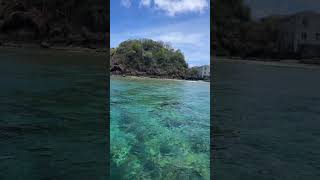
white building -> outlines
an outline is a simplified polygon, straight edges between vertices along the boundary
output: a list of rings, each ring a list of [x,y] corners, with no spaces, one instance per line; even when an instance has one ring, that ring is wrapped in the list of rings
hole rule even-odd
[[[313,50],[313,53],[319,53],[320,47],[320,14],[315,12],[305,11],[307,12],[302,12],[280,18],[279,23],[280,34],[279,43],[279,50],[289,52],[304,52],[308,51],[309,53]]]
[[[210,77],[210,65],[205,65],[198,67],[199,71],[199,76],[202,78],[206,77]]]

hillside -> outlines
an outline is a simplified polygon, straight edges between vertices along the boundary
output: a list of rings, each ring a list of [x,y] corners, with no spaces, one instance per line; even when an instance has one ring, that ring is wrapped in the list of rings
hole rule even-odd
[[[106,35],[108,30],[107,28],[109,23],[108,4],[106,0],[0,0],[0,43],[41,43],[47,46],[51,45],[70,46],[93,47],[102,47],[106,45]]]
[[[213,14],[213,18],[211,18],[212,23],[211,30],[214,35],[213,42],[211,47],[213,51],[216,55],[223,55],[221,56],[230,55],[239,55],[244,50],[240,47],[246,42],[243,41],[244,35],[244,27],[250,20],[250,9],[244,5],[243,0],[212,0],[211,12],[216,12]]]
[[[211,6],[211,11],[217,12],[213,14],[211,30],[214,34],[211,48],[213,53],[217,56],[233,56],[246,58],[250,57],[269,58],[274,58],[280,55],[275,51],[277,47],[276,44],[278,37],[278,33],[276,28],[276,24],[273,20],[267,21],[254,21],[251,16],[251,10],[244,2],[244,0],[212,0],[213,6]]]
[[[188,70],[188,65],[183,54],[180,50],[176,50],[167,44],[160,42],[155,41],[148,39],[144,39],[140,40],[130,40],[122,42],[117,48],[111,49],[111,56],[110,61],[111,67],[110,71],[114,74],[142,75],[149,76],[158,76],[172,78],[185,78]]]

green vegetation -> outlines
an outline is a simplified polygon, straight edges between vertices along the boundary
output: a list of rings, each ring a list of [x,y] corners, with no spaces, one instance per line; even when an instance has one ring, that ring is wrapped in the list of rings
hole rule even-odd
[[[213,14],[211,30],[214,34],[212,49],[213,53],[218,56],[234,56],[247,58],[248,57],[271,58],[275,58],[280,56],[279,52],[277,52],[277,45],[276,43],[278,38],[277,23],[276,19],[271,18],[259,21],[255,21],[251,19],[250,7],[246,6],[243,0],[213,0],[213,5],[211,9],[212,12],[217,12]]]
[[[189,79],[194,80],[198,79],[200,73],[198,68],[192,67],[193,68],[189,68],[186,75],[186,79]]]
[[[212,23],[211,30],[214,34],[215,38],[213,38],[213,43],[212,48],[214,53],[218,55],[234,55],[242,51],[236,46],[240,46],[243,43],[239,37],[242,31],[244,24],[250,20],[250,10],[243,4],[243,0],[212,0],[213,5],[211,7],[211,11],[216,13],[213,14],[213,18],[211,18]]]
[[[107,12],[108,5],[107,1],[101,0],[18,0],[2,0],[0,4],[0,41],[3,42],[27,43],[32,42],[46,42],[46,47],[51,44],[70,45],[88,46],[90,44],[99,45],[105,45],[107,28],[109,23],[109,15]]]
[[[187,74],[188,70],[188,65],[185,60],[183,53],[179,50],[176,50],[168,44],[161,42],[154,41],[149,39],[144,39],[140,40],[129,40],[123,42],[116,48],[111,49],[110,57],[111,71],[114,74],[142,75],[151,76],[158,76],[170,78],[185,78]]]

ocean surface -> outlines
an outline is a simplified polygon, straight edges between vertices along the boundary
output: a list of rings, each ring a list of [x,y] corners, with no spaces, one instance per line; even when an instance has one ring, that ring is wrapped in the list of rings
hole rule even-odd
[[[5,49],[0,49],[0,168],[0,180],[7,180],[69,180],[73,179],[82,180],[92,179],[97,180],[106,180],[108,171],[107,164],[107,139],[106,129],[107,121],[106,110],[107,96],[106,87],[107,83],[105,79],[106,75],[105,64],[107,58],[85,53],[60,52],[51,50]]]
[[[125,179],[180,180],[184,179],[197,180],[208,180],[210,175],[209,163],[210,149],[210,84],[206,82],[196,82],[173,80],[164,80],[144,78],[120,77],[111,77],[111,95],[110,93],[111,125],[110,139],[111,147],[111,179]]]
[[[215,104],[213,118],[214,133],[215,159],[213,165],[215,179],[230,180],[315,180],[320,178],[320,86],[319,80],[320,74],[320,68],[278,67],[264,65],[232,63],[224,63],[218,62],[214,64],[214,92]]]

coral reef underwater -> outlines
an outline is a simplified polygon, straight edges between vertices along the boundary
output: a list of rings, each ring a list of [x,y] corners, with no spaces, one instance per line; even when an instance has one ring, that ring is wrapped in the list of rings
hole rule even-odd
[[[197,82],[136,78],[111,77],[111,130],[110,134],[111,138],[111,179],[160,179],[167,180],[182,179],[205,180],[210,178],[210,112],[209,83],[203,82]]]

